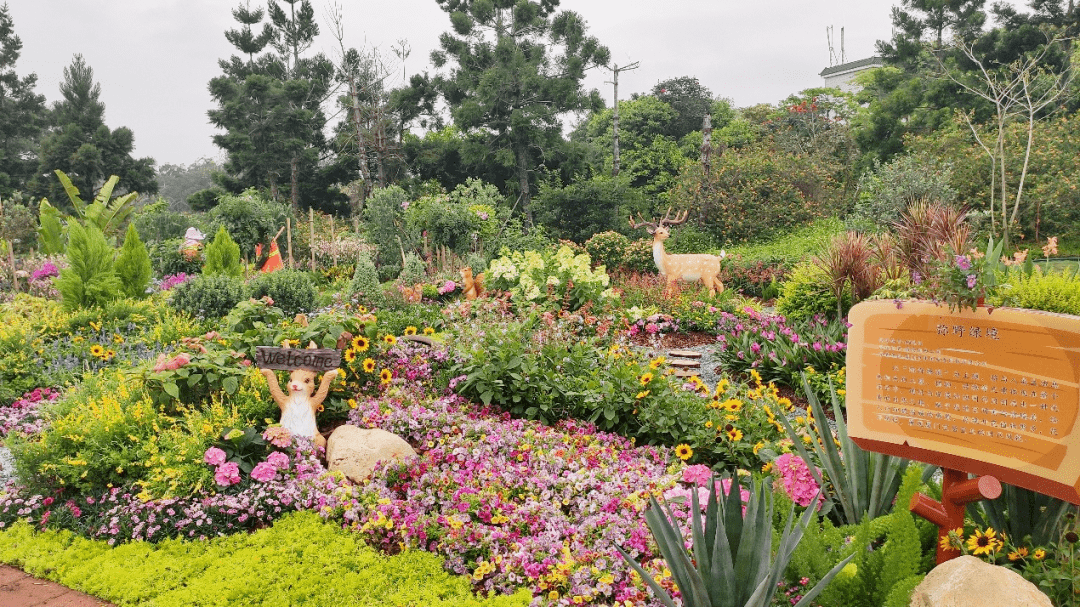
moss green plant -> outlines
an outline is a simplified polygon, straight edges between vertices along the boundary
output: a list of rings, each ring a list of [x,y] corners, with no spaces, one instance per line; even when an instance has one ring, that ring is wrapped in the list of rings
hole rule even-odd
[[[361,302],[371,306],[382,307],[386,302],[379,282],[378,273],[372,259],[367,253],[361,253],[357,261],[355,272],[349,287],[349,295],[355,297]]]
[[[473,596],[468,579],[444,572],[440,558],[427,552],[409,550],[395,556],[385,556],[364,544],[361,537],[322,521],[315,513],[305,512],[283,517],[271,527],[252,534],[240,534],[203,541],[170,540],[154,545],[138,542],[112,548],[104,542],[83,539],[65,531],[36,532],[22,522],[0,533],[0,561],[16,565],[33,575],[41,576],[123,606],[152,604],[158,607],[256,605],[268,607],[314,605],[473,607],[524,607],[532,598],[525,589],[514,595],[483,598]]]
[[[141,240],[134,224],[129,224],[122,247],[115,263],[115,269],[121,283],[124,295],[131,298],[141,298],[145,297],[151,274],[151,264],[149,255],[145,246]]]

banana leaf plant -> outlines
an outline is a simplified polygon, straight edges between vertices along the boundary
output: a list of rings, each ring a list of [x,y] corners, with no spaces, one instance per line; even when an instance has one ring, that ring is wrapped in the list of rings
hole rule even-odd
[[[703,521],[697,492],[691,492],[692,550],[687,550],[684,536],[670,508],[661,504],[653,496],[645,513],[646,521],[680,593],[683,607],[768,607],[790,560],[807,527],[817,512],[809,507],[797,521],[793,503],[777,552],[773,555],[773,509],[772,494],[765,484],[755,480],[744,512],[737,480],[733,480],[726,496],[720,495],[722,483],[713,479]],[[677,607],[674,598],[665,590],[626,552],[617,547],[621,555],[646,582],[661,602],[668,607]],[[851,554],[838,563],[813,588],[809,588],[795,607],[807,606],[855,555]]]
[[[92,225],[104,234],[112,246],[116,247],[116,240],[120,230],[135,209],[134,203],[138,196],[138,192],[132,192],[113,198],[112,193],[119,180],[118,176],[112,175],[103,185],[90,203],[86,203],[81,197],[78,189],[62,170],[54,170],[57,176],[63,186],[75,212],[74,217],[67,215],[43,198],[39,205],[39,219],[38,238],[42,251],[47,254],[62,254],[66,251],[67,223],[76,218],[84,227]]]

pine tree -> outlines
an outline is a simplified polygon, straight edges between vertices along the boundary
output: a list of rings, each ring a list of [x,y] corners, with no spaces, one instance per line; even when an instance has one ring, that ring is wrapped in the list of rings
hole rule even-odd
[[[125,296],[138,299],[145,297],[151,274],[151,262],[146,248],[133,224],[129,224],[126,232],[125,239],[115,262],[115,270],[122,286],[122,290]]]
[[[440,36],[440,49],[433,52],[431,58],[436,68],[454,62],[450,73],[427,82],[414,79],[413,88],[436,87],[450,107],[455,124],[466,134],[483,133],[487,136],[490,160],[513,167],[527,225],[533,224],[530,203],[531,177],[543,157],[562,141],[561,117],[568,112],[603,107],[598,91],[585,92],[582,85],[586,70],[608,63],[610,54],[594,37],[586,36],[586,22],[572,11],[556,12],[559,0],[435,0],[450,17],[453,30]]]
[[[0,6],[0,198],[6,198],[16,190],[23,190],[37,167],[34,156],[47,115],[44,96],[34,92],[37,77],[34,73],[20,78],[14,69],[22,47],[21,39],[14,34],[14,25],[6,3]]]
[[[121,127],[111,131],[104,123],[105,106],[100,100],[101,86],[94,82],[92,69],[78,53],[69,67],[64,68],[64,80],[60,85],[63,100],[55,104],[52,111],[54,126],[42,141],[36,175],[29,185],[30,192],[37,197],[46,197],[55,203],[65,204],[66,195],[63,186],[53,175],[55,170],[62,170],[81,192],[95,191],[109,175],[118,175],[125,189],[153,195],[159,189],[154,176],[155,161],[151,158],[134,159],[131,155],[134,147],[134,134],[129,128]]]
[[[240,263],[240,247],[231,237],[223,225],[218,230],[213,241],[206,247],[205,254],[206,261],[202,270],[204,275],[222,274],[237,277],[242,276],[242,269]]]
[[[63,306],[67,311],[89,306],[101,306],[117,298],[121,289],[121,283],[114,269],[114,249],[109,245],[101,231],[92,225],[83,226],[78,222],[70,222],[69,227],[69,242],[67,248],[67,257],[70,267],[62,270],[54,285],[61,294]]]

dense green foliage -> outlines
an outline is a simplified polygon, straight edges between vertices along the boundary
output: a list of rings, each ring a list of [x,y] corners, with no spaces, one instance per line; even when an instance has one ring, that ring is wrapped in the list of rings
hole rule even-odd
[[[123,244],[115,261],[115,270],[121,284],[124,297],[137,298],[145,297],[151,274],[151,264],[149,255],[145,246],[141,240],[134,224],[129,224]]]
[[[85,227],[76,222],[69,224],[69,240],[67,248],[67,256],[69,267],[61,272],[55,284],[62,296],[65,308],[71,310],[81,307],[102,305],[118,297],[122,285],[114,268],[114,251],[101,232],[93,224]]]
[[[176,287],[170,300],[170,305],[175,309],[199,318],[214,319],[223,317],[238,303],[244,299],[244,285],[242,279],[223,274],[208,276],[199,276]]]
[[[380,285],[378,274],[373,261],[367,254],[361,254],[357,261],[355,271],[349,286],[348,295],[368,305],[378,307],[385,304],[385,298]]]
[[[311,311],[315,308],[316,292],[314,282],[307,271],[282,269],[277,271],[258,275],[247,284],[249,296],[257,299],[268,295],[273,300],[274,305],[290,316]]]
[[[449,607],[507,607],[528,605],[530,597],[527,591],[486,599],[474,597],[466,579],[445,573],[439,558],[424,551],[408,551],[390,558],[363,544],[358,537],[326,523],[313,513],[297,513],[253,534],[239,534],[203,542],[175,540],[154,545],[134,543],[115,548],[102,541],[84,540],[67,531],[36,532],[24,523],[1,533],[0,560],[121,605],[200,606],[250,604],[277,606],[344,604],[363,606],[395,605]]]
[[[213,275],[221,274],[240,278],[243,272],[240,261],[240,247],[230,236],[224,226],[220,226],[212,242],[205,247],[204,253],[205,261],[202,274]]]

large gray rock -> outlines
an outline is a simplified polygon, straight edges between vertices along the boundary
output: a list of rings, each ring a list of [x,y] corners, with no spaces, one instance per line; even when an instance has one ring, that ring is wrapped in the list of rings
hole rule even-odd
[[[328,440],[326,453],[328,469],[332,471],[341,471],[347,478],[357,483],[366,482],[371,476],[378,461],[403,460],[413,457],[417,454],[406,441],[394,434],[380,429],[364,429],[351,425],[344,425],[335,429]]]
[[[989,564],[973,556],[961,556],[935,567],[915,590],[910,603],[911,607],[1053,607],[1050,599],[1033,584],[1011,569]]]

